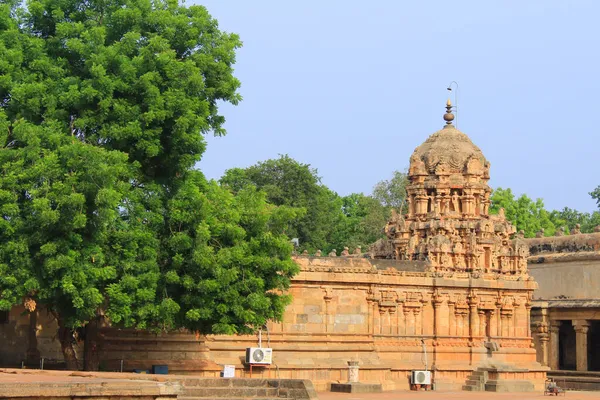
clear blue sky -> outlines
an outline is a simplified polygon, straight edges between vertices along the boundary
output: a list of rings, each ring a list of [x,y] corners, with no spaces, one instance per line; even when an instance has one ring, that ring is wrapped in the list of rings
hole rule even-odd
[[[393,170],[404,170],[415,147],[443,125],[442,115],[448,94],[445,87],[453,80],[458,82],[458,127],[480,147],[491,164],[491,187],[511,187],[515,193],[543,199],[548,209],[559,209],[565,206],[591,212],[597,208],[588,193],[600,184],[600,134],[598,130],[600,110],[600,0],[393,1],[389,0],[354,1],[206,0],[197,2],[206,6],[223,30],[238,33],[244,42],[235,67],[244,100],[237,107],[223,106],[228,135],[220,138],[208,137],[208,149],[199,165],[209,178],[219,178],[227,168],[247,166],[285,153],[318,169],[324,183],[341,195],[357,192],[369,193],[376,182],[390,177]]]

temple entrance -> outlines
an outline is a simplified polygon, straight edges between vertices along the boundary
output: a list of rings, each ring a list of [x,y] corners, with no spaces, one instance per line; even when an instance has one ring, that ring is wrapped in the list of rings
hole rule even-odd
[[[568,321],[562,321],[559,330],[559,370],[576,370],[576,334],[572,323],[569,319]]]
[[[590,326],[588,334],[588,371],[600,371],[600,320],[590,320]]]

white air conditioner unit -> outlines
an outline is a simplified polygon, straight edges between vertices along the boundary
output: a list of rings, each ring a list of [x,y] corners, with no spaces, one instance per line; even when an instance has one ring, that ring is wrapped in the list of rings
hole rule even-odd
[[[411,383],[413,384],[426,385],[431,385],[431,372],[429,371],[422,371],[414,370],[416,371],[412,371],[411,379]]]
[[[251,348],[246,348],[246,364],[272,364],[272,348]]]

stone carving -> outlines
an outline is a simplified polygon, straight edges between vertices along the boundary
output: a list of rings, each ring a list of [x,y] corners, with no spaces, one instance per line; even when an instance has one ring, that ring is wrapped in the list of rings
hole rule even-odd
[[[302,253],[303,256],[308,256],[309,255],[308,250],[304,250]]]
[[[575,235],[580,234],[581,234],[581,226],[580,224],[576,224],[574,228],[571,230],[571,234]]]
[[[435,276],[452,272],[485,274],[492,273],[502,275],[525,275],[527,270],[524,252],[517,249],[509,237],[517,231],[506,218],[505,210],[501,208],[497,215],[489,215],[490,195],[492,191],[488,184],[489,178],[489,164],[478,147],[474,145],[468,137],[449,123],[441,130],[433,134],[420,146],[415,149],[410,159],[406,199],[410,199],[407,215],[403,217],[394,212],[384,230],[387,237],[387,245],[378,244],[379,254],[372,253],[375,258],[392,258],[402,260],[422,260],[429,263],[429,271]],[[520,231],[515,240],[523,239],[524,234]],[[382,252],[386,247],[389,253]]]
[[[344,256],[345,257],[349,255],[349,249],[348,247],[344,247],[343,252],[342,250],[341,256]]]
[[[544,228],[540,228],[540,232],[539,230],[536,234],[536,238],[542,238],[546,235],[545,234]]]
[[[336,249],[334,249],[327,255],[330,257],[337,257],[337,253]]]
[[[555,236],[564,236],[565,234],[565,228],[563,227],[561,227],[557,229],[555,233]]]
[[[316,251],[315,256],[316,257],[320,257],[322,253],[322,252],[320,249]]]

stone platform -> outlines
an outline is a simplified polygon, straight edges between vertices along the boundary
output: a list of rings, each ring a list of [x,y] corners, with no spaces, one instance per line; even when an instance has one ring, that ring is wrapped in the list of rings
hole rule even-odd
[[[331,392],[354,393],[382,393],[382,384],[372,384],[366,383],[354,382],[352,383],[331,383]]]

